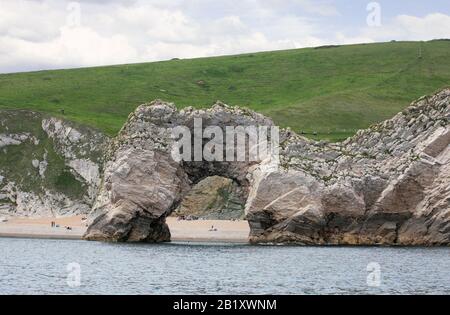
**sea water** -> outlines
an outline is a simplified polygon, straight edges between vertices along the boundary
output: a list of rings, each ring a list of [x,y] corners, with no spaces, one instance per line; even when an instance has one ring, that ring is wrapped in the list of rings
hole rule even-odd
[[[0,294],[289,294],[450,294],[450,248],[320,247],[263,246],[254,246],[238,244],[213,244],[177,243],[158,245],[107,244],[94,242],[3,238],[0,242]]]

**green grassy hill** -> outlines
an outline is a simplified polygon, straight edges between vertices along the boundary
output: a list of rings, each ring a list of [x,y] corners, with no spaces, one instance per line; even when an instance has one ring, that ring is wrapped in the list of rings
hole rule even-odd
[[[373,123],[389,118],[407,106],[415,99],[450,84],[450,41],[443,40],[427,42],[399,42],[314,48],[187,60],[176,60],[161,62],[68,70],[46,71],[0,75],[0,109],[29,109],[59,115],[62,108],[66,118],[97,127],[112,135],[118,131],[128,116],[138,105],[158,98],[173,102],[178,106],[208,107],[218,100],[233,105],[246,106],[270,116],[281,126],[289,126],[298,132],[317,133],[316,138],[341,139],[351,135],[358,129],[365,128]],[[421,46],[422,58],[418,53]]]

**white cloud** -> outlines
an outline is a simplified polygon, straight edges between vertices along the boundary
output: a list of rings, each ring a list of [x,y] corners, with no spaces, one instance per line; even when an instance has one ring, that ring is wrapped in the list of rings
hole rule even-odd
[[[332,1],[292,0],[170,0],[152,0],[81,1],[81,24],[73,26],[67,24],[69,0],[0,0],[0,72],[101,65],[170,59],[175,57],[186,58],[269,50],[308,47],[329,44],[345,44],[363,42],[385,41],[390,39],[405,40],[417,40],[450,37],[450,16],[440,13],[429,14],[423,17],[400,15],[388,21],[382,27],[370,28],[363,25],[350,33],[327,23],[329,19],[340,18],[340,13]]]
[[[310,13],[313,13],[318,14],[324,16],[334,16],[339,15],[339,12],[337,8],[329,2],[314,1],[308,0],[293,0],[296,2],[306,11]]]
[[[45,42],[34,42],[11,37],[0,37],[0,53],[2,57],[0,60],[0,68],[7,68],[15,65],[30,64],[44,65],[48,67],[83,66],[100,65],[104,65],[123,62],[128,59],[135,59],[137,54],[134,48],[130,46],[126,38],[120,35],[115,35],[108,38],[102,37],[94,31],[88,28],[80,27],[74,28],[62,27],[60,30],[60,35],[55,39]]]
[[[58,28],[54,28],[55,24],[61,24],[65,21],[65,16],[59,13],[51,7],[50,7],[48,3],[21,0],[13,1],[0,0],[0,36],[5,36],[32,41],[45,41],[55,37],[58,35]]]
[[[376,27],[368,28],[362,32],[363,34],[375,40],[387,40],[391,39],[402,40],[428,40],[440,38],[450,38],[450,16],[439,13],[433,13],[423,17],[419,17],[406,15],[399,15],[392,21],[380,27]]]

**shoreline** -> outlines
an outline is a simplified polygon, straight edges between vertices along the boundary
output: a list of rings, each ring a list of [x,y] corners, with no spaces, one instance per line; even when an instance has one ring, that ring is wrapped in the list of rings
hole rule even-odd
[[[204,244],[209,243],[245,245],[251,244],[248,237],[249,233],[248,221],[211,220],[187,221],[178,221],[177,218],[171,217],[166,219],[172,234],[171,241],[159,244],[195,243]],[[83,222],[80,217],[67,217],[65,218],[13,218],[6,222],[0,222],[0,238],[21,239],[61,240],[84,241],[82,237],[87,228],[82,226]],[[397,245],[367,244],[365,245],[309,245],[306,247],[323,247],[332,248],[336,247],[349,248],[371,248],[375,247],[382,248],[450,248],[446,245],[436,246],[406,245]],[[75,223],[79,226],[72,226],[72,230],[67,230],[63,227],[57,228],[51,228],[50,221],[69,222]],[[299,246],[295,244],[262,243],[264,244],[252,244],[260,246]],[[219,228],[217,232],[211,232],[204,227],[211,227],[212,224]],[[48,221],[48,225],[42,223]]]
[[[26,233],[0,233],[0,238],[23,239],[30,239],[53,240],[68,240],[83,241],[82,235],[60,235],[62,234],[55,235],[50,235]],[[160,244],[183,243],[216,243],[239,244],[249,244],[251,243],[247,240],[242,239],[238,240],[226,238],[215,238],[211,239],[194,237],[188,238],[176,238],[172,237],[171,241]]]
[[[24,233],[0,233],[0,238],[24,239],[32,239],[53,240],[83,240],[82,236],[74,235],[51,235]]]
[[[73,216],[75,217],[53,218],[12,218],[5,222],[0,222],[0,238],[44,239],[59,240],[83,240],[82,237],[87,230],[86,223],[83,216]],[[248,244],[249,227],[247,221],[209,220],[187,221],[180,221],[176,218],[170,217],[166,220],[172,235],[171,242],[214,243],[225,243]],[[51,227],[51,222],[55,222],[60,227]],[[69,226],[71,230],[65,228]],[[214,227],[214,231],[210,230]]]

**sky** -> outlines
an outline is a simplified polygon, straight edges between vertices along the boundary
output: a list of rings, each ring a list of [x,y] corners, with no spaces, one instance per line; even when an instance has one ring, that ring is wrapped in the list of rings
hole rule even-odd
[[[428,40],[440,38],[450,38],[450,0],[383,0],[377,1],[355,0],[130,0],[83,0],[77,1],[55,0],[0,0],[0,73],[95,66],[155,61],[177,58],[192,58],[326,45],[380,42],[394,40]]]

